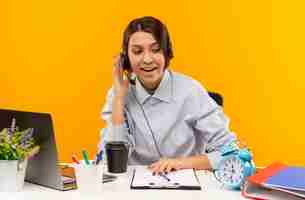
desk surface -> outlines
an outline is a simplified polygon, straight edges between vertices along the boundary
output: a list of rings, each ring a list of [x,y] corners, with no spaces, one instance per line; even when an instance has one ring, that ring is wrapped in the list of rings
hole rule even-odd
[[[28,183],[25,184],[22,192],[10,193],[0,193],[1,199],[10,200],[55,200],[68,199],[79,200],[86,199],[99,200],[103,199],[120,200],[126,199],[139,200],[154,200],[159,199],[174,200],[189,200],[218,199],[233,200],[246,199],[241,196],[240,191],[236,191],[223,188],[221,186],[210,172],[202,171],[197,171],[197,174],[203,189],[198,191],[194,190],[130,190],[130,178],[132,174],[133,167],[129,167],[127,173],[118,175],[118,179],[114,182],[102,184],[102,188],[100,193],[88,195],[89,194],[80,194],[77,190],[65,191],[59,191],[36,185]],[[141,165],[136,167],[142,167]]]

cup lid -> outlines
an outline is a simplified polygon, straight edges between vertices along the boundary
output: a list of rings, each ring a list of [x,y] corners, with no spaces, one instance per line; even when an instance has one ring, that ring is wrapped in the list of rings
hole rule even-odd
[[[112,142],[107,142],[106,144],[106,148],[116,149],[127,148],[129,147],[127,146],[129,146],[127,142],[123,141],[110,141]]]

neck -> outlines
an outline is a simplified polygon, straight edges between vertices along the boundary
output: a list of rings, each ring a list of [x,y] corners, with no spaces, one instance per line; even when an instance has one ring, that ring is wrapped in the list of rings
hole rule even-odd
[[[147,92],[148,93],[151,95],[153,95],[156,89],[146,89],[145,87],[145,89]]]
[[[150,95],[154,94],[154,93],[158,87],[161,81],[160,79],[158,82],[157,82],[153,84],[143,84],[143,83],[140,79],[139,81],[143,87]]]

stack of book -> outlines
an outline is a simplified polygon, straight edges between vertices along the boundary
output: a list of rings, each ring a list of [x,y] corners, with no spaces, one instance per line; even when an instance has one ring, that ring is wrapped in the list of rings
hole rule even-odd
[[[294,200],[305,199],[305,167],[298,167],[288,166],[279,162],[275,162],[250,177],[249,176],[242,189],[242,194],[246,197],[254,199],[258,199],[263,200],[268,199],[285,200],[289,199]]]
[[[67,165],[59,165],[61,171],[62,179],[64,187],[64,190],[67,190],[76,189],[77,187],[75,175],[74,168],[71,167]]]

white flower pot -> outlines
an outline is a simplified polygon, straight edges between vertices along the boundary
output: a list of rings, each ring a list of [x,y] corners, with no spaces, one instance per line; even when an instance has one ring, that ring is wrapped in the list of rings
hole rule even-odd
[[[16,192],[21,191],[23,187],[27,164],[27,159],[26,159],[22,161],[16,160],[0,160],[0,192]]]

